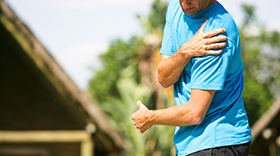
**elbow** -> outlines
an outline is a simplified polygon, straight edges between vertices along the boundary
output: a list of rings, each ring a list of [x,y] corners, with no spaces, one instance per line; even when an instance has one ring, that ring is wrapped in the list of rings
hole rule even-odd
[[[184,125],[197,125],[199,124],[204,120],[205,116],[198,112],[194,111],[190,113],[191,114],[186,115],[184,123],[186,124]]]
[[[192,121],[192,125],[197,125],[201,123],[203,121],[204,117],[200,116],[197,116],[193,118]]]
[[[167,83],[166,82],[162,76],[158,75],[157,76],[157,80],[162,87],[165,88],[167,88],[171,85]]]

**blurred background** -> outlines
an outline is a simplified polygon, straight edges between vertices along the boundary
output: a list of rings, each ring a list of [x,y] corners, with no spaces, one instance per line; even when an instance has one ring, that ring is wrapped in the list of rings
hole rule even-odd
[[[61,130],[70,129],[78,130],[85,129],[90,122],[101,131],[99,141],[104,139],[109,131],[106,127],[102,127],[102,123],[91,109],[87,107],[87,103],[94,105],[105,115],[104,119],[120,139],[111,139],[116,137],[109,137],[110,141],[103,144],[117,144],[108,149],[118,149],[104,154],[107,149],[105,145],[95,150],[95,155],[121,155],[128,156],[135,155],[166,156],[175,155],[174,146],[172,140],[174,128],[166,126],[154,126],[148,131],[142,134],[134,127],[130,118],[131,114],[137,110],[136,100],[140,100],[151,109],[157,109],[174,106],[172,88],[162,89],[156,80],[156,70],[159,59],[159,52],[165,20],[166,7],[171,0],[141,0],[99,1],[85,0],[81,1],[73,0],[6,0],[2,2],[7,4],[25,26],[29,29],[41,45],[45,48],[45,52],[49,54],[61,69],[62,74],[65,70],[65,75],[70,77],[69,84],[49,64],[51,73],[62,85],[73,101],[55,102],[51,101],[50,103],[65,103],[74,112],[76,108],[71,105],[80,105],[89,119],[82,117],[68,117],[72,118],[82,118],[77,121],[85,123],[71,127],[71,121],[63,127],[49,125],[53,128],[41,126],[28,127],[24,124],[20,127],[8,125],[3,126],[0,130]],[[237,0],[233,1],[222,0],[218,1],[228,10],[238,25],[242,43],[242,57],[244,65],[245,85],[243,96],[254,136],[254,143],[251,151],[252,155],[279,155],[280,137],[280,112],[278,100],[280,80],[280,20],[278,6],[280,5],[280,1],[276,0],[263,1],[259,0]],[[77,89],[79,95],[89,97],[89,102],[79,98],[75,98]],[[4,144],[2,148],[3,152],[14,146]],[[42,145],[40,149],[47,151],[52,147]],[[0,105],[6,104],[8,100],[0,100]],[[123,147],[119,147],[117,140],[121,140]],[[51,121],[46,113],[45,119],[51,122],[55,117]],[[5,108],[12,112],[17,106],[13,108]],[[39,98],[33,105],[41,103]],[[2,6],[3,15],[9,17],[5,12]],[[61,92],[57,91],[57,96],[61,97]],[[54,155],[46,151],[44,155]],[[59,108],[53,107],[50,113]],[[66,117],[60,122],[69,121]],[[93,142],[97,143],[99,139],[93,139]],[[27,145],[19,145],[21,149]],[[25,37],[32,43],[32,39]],[[55,86],[53,90],[60,90]],[[46,109],[49,103],[45,102]],[[43,56],[43,62],[47,62]],[[36,88],[30,89],[36,92]],[[10,31],[9,26],[5,28]],[[40,71],[44,69],[37,67]],[[68,95],[63,98],[68,99]],[[66,145],[62,147],[67,149]]]

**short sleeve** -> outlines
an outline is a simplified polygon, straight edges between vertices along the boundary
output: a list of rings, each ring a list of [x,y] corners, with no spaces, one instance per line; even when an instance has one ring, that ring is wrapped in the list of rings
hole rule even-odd
[[[172,39],[171,26],[172,18],[172,14],[171,16],[172,12],[173,4],[175,2],[170,2],[170,5],[169,3],[166,15],[166,21],[164,29],[163,36],[162,45],[160,51],[161,54],[169,55],[173,55],[174,51],[173,52]]]
[[[228,46],[224,48],[222,54],[218,55],[210,55],[201,57],[193,58],[192,61],[193,67],[192,65],[191,76],[191,87],[192,89],[213,90],[222,90],[224,86],[231,61],[231,55],[232,53],[235,49],[232,43],[228,41]]]

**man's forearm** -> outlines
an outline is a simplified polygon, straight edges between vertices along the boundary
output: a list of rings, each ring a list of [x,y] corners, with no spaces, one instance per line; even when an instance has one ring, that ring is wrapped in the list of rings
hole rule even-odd
[[[162,86],[166,88],[172,85],[178,81],[186,65],[187,65],[191,58],[189,54],[187,53],[183,53],[178,51],[173,55],[161,61],[158,66],[158,71],[157,75],[158,81]]]
[[[199,114],[198,110],[194,109],[195,108],[190,107],[191,105],[187,103],[171,107],[166,109],[156,110],[150,110],[148,114],[149,118],[149,122],[150,121],[152,125],[160,125],[179,126],[186,126],[199,124],[202,120],[202,118]]]
[[[137,104],[139,108],[139,110],[135,112],[132,116],[133,124],[143,133],[153,125],[163,125],[178,126],[182,126],[195,125],[201,123],[205,116],[209,107],[213,97],[214,97],[215,91],[213,90],[202,90],[192,89],[191,91],[191,95],[192,95],[188,102],[180,105],[164,109],[158,110],[149,110],[142,102],[138,101]]]

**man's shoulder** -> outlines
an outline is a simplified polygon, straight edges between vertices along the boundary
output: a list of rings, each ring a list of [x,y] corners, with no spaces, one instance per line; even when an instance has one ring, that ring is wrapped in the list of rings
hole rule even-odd
[[[221,26],[229,28],[237,28],[236,24],[234,20],[228,11],[220,4],[219,3],[218,7],[215,8],[210,15],[209,20],[213,22],[216,26],[220,26],[221,28]]]
[[[229,39],[231,39],[235,42],[239,35],[239,33],[238,28],[234,20],[228,11],[221,5],[218,7],[217,7],[215,11],[213,11],[208,20],[209,22],[209,27],[208,31],[214,30],[217,29],[222,28],[226,29],[226,33]]]
[[[220,4],[219,7],[217,7],[216,11],[212,13],[211,19],[214,20],[215,24],[221,23],[220,24],[220,26],[225,27],[223,28],[237,29],[237,26],[234,20],[228,11]]]

